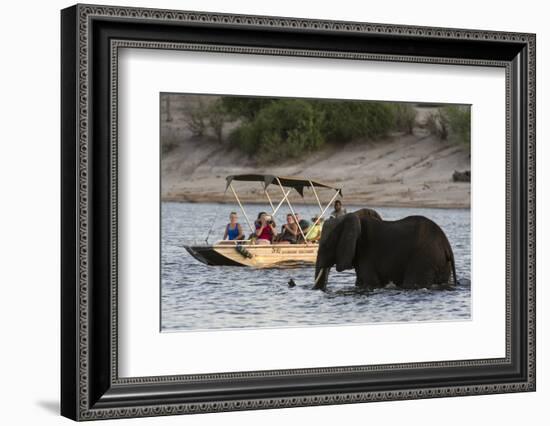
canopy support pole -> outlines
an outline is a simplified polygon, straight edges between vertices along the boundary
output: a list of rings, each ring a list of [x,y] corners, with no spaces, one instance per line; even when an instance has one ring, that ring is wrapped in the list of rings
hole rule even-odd
[[[287,198],[291,191],[292,190],[289,190],[285,193],[283,193],[284,195],[283,199],[279,202],[277,206],[273,211],[272,215],[274,216],[278,211],[279,209]]]
[[[288,205],[295,222],[297,225],[304,240],[305,244],[309,244],[305,237],[304,233],[300,225],[294,210],[289,200],[288,199],[287,194],[284,198],[283,200],[286,199],[287,205]],[[283,194],[285,194],[285,192],[279,178],[277,177],[276,179]]]
[[[340,195],[340,190],[337,190],[335,195],[332,198],[327,205],[321,212],[321,213],[317,219],[313,224],[311,227],[312,228],[317,225],[317,224],[321,219],[325,213],[326,211],[337,197]]]
[[[309,182],[316,199],[320,209],[322,215],[323,209],[320,200],[313,184],[311,180]]]
[[[272,214],[274,215],[275,213],[275,208],[272,202],[271,198],[268,193],[267,188],[264,188],[264,193],[266,196],[268,200],[273,212]]]
[[[255,230],[252,226],[246,213],[242,204],[241,203],[239,198],[235,191],[233,186],[231,182],[229,185],[229,186],[235,198],[238,203],[241,210],[252,233],[256,232],[255,231]]]

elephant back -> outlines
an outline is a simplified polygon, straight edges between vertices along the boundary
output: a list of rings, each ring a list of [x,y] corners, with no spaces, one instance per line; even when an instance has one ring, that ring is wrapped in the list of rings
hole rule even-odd
[[[323,243],[338,224],[341,223],[345,216],[341,216],[337,218],[333,217],[324,222],[323,227],[320,243]],[[364,218],[375,219],[381,221],[383,220],[380,214],[376,210],[369,208],[363,208],[348,214],[356,215],[361,219],[366,219]]]
[[[380,215],[376,210],[369,208],[363,208],[352,213],[356,215],[361,219],[366,218],[371,218],[376,219],[382,221],[382,217]]]

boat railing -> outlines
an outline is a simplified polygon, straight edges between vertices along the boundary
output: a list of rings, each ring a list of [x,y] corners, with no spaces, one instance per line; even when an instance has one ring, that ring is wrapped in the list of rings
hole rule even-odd
[[[251,244],[253,241],[249,239],[233,240],[220,240],[212,242],[208,242],[205,240],[200,240],[194,239],[190,240],[188,239],[183,241],[183,245],[188,246],[198,246],[205,245],[203,246],[220,245],[233,245],[244,244]]]
[[[214,242],[214,245],[232,245],[247,244],[251,244],[253,241],[250,239],[242,239],[240,240],[221,240]]]
[[[202,239],[202,241],[198,240],[185,240],[183,243],[184,246],[211,246],[215,245],[230,246],[235,246],[244,244],[247,245],[256,245],[253,240],[249,239],[245,239],[241,240],[222,240],[216,241],[212,243],[208,243]],[[313,246],[317,245],[319,243],[316,241],[311,241],[306,243],[290,244],[290,246],[298,245]],[[269,245],[278,246],[277,242]],[[289,245],[288,243],[283,245]]]

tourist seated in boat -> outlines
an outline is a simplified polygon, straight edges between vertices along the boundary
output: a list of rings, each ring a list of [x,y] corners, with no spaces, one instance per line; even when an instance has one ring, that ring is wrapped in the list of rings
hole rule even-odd
[[[296,218],[298,221],[298,223],[305,235],[305,232],[309,227],[312,224],[306,219],[301,218],[301,217],[300,213],[295,213]]]
[[[245,235],[244,234],[241,226],[238,222],[238,214],[234,211],[230,213],[229,218],[230,222],[226,225],[223,240],[240,240],[244,239]]]
[[[257,231],[260,225],[260,219],[262,215],[267,215],[267,213],[262,211],[263,212],[259,212],[257,218],[254,222],[254,228],[255,228],[254,232],[250,233],[248,237],[248,239],[254,242],[257,240],[256,229]]]
[[[324,220],[318,216],[314,216],[312,219],[313,223],[309,228],[306,234],[306,241],[311,242],[317,242],[320,240],[321,236],[322,228]]]
[[[334,210],[331,212],[330,217],[337,218],[343,216],[348,213],[347,212],[346,210],[343,206],[341,200],[336,200],[334,203]]]
[[[289,213],[286,218],[287,222],[281,227],[281,233],[277,237],[275,241],[280,244],[294,244],[297,242],[297,238],[299,234],[298,226],[295,221],[293,214]]]
[[[263,214],[264,215],[268,215],[267,212],[261,211],[263,212],[259,212],[257,218],[254,222],[255,229],[258,229],[259,226],[261,221],[260,220]],[[252,234],[255,235],[255,234],[256,233]]]
[[[304,219],[302,219],[299,213],[295,213],[296,218],[298,221],[299,227],[301,228],[302,232],[301,234],[299,229],[298,231],[297,242],[298,243],[303,243],[304,239],[303,235],[305,236],[308,231],[311,224],[308,220]]]
[[[274,238],[278,233],[276,228],[276,224],[272,217],[264,212],[260,212],[258,219],[255,223],[256,229],[255,233],[256,239],[256,244],[271,244]]]

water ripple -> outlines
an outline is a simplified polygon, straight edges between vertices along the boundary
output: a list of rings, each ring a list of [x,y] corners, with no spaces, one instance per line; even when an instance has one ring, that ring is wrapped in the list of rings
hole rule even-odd
[[[385,219],[396,219],[415,214],[426,215],[443,228],[453,247],[459,284],[455,291],[433,290],[404,290],[393,288],[366,291],[356,289],[354,271],[339,273],[331,270],[328,292],[311,291],[314,273],[312,267],[286,269],[261,269],[205,266],[194,259],[183,248],[184,243],[194,240],[202,243],[210,225],[214,224],[213,233],[222,234],[228,212],[239,208],[231,205],[184,203],[162,203],[161,284],[161,326],[164,331],[323,325],[354,324],[384,322],[458,320],[469,319],[471,314],[470,267],[470,211],[461,209],[451,210],[435,209],[381,208],[377,209]],[[319,212],[313,206],[298,206],[304,218]],[[251,212],[268,210],[269,206],[256,205]],[[292,289],[286,285],[291,277],[298,284]],[[281,223],[287,211],[282,211],[276,222]],[[210,238],[211,243],[222,235],[216,235]]]

